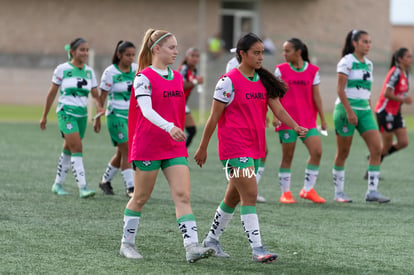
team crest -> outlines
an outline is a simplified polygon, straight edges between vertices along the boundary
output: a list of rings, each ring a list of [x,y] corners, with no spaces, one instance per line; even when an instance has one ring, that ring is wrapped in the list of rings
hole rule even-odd
[[[289,133],[287,132],[286,131],[283,135],[283,138],[286,140],[288,140],[290,137]]]
[[[239,160],[241,163],[247,163],[248,159],[248,157],[240,157]]]
[[[342,131],[343,133],[347,133],[348,131],[348,127],[347,126],[343,126]]]
[[[121,132],[118,133],[118,138],[122,140],[122,138],[123,140],[125,136],[124,135],[124,134]]]
[[[67,122],[66,127],[68,130],[69,130],[73,129],[73,125],[69,122]]]
[[[142,164],[147,167],[151,165],[151,161],[142,161]]]

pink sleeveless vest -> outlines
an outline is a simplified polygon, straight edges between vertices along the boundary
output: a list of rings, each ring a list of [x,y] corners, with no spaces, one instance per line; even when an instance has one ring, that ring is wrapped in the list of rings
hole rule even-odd
[[[309,63],[305,71],[301,72],[297,72],[292,69],[288,63],[284,63],[277,66],[281,73],[281,77],[287,84],[289,88],[284,97],[280,99],[281,104],[297,124],[309,129],[316,128],[317,110],[313,98],[313,82],[316,74],[319,68],[316,66]],[[290,128],[282,123],[275,131],[290,129]]]
[[[129,114],[129,162],[136,160],[140,161],[153,160],[161,160],[179,157],[188,157],[187,149],[184,142],[175,142],[167,132],[152,123],[144,117],[138,105],[135,96],[135,92],[133,87],[130,103]],[[169,122],[173,122],[175,126],[184,129],[185,111],[185,98],[182,81],[182,76],[177,72],[173,70],[174,76],[172,80],[167,80],[149,67],[140,72],[145,75],[150,81],[152,92],[151,96],[153,109],[162,117]]]
[[[265,124],[268,102],[267,94],[265,88],[260,80],[256,82],[250,81],[243,76],[238,69],[234,69],[224,75],[231,79],[234,89],[234,99],[224,110],[218,122],[218,127],[217,134],[219,142],[219,156],[220,160],[243,157],[250,157],[256,159],[261,158],[265,156]]]

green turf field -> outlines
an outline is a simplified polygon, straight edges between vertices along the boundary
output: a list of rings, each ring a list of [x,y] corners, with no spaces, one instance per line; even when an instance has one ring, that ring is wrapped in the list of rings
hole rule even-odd
[[[114,151],[105,128],[101,134],[95,134],[89,124],[84,143],[84,162],[89,185],[97,190],[97,195],[90,199],[80,199],[73,176],[69,173],[65,187],[72,195],[60,198],[50,191],[55,175],[57,160],[62,146],[53,111],[49,117],[50,122],[46,131],[41,131],[37,123],[40,118],[40,108],[25,108],[19,111],[22,115],[18,119],[9,113],[16,112],[16,108],[10,108],[8,113],[1,107],[0,112],[0,170],[1,180],[0,203],[0,274],[14,273],[19,274],[186,274],[413,274],[414,187],[411,172],[413,159],[412,147],[397,153],[384,161],[381,172],[385,180],[380,182],[380,191],[393,199],[389,205],[365,204],[364,197],[367,185],[362,176],[367,166],[366,156],[367,150],[361,139],[356,135],[346,169],[347,178],[345,190],[355,201],[351,204],[340,204],[333,201],[331,170],[335,149],[335,139],[331,129],[328,137],[322,137],[324,152],[320,169],[320,176],[316,188],[320,195],[327,199],[327,204],[317,205],[301,199],[296,205],[282,205],[278,203],[280,192],[277,177],[277,168],[280,157],[280,147],[275,134],[270,129],[267,133],[270,150],[265,172],[258,191],[269,201],[256,207],[259,215],[263,243],[278,253],[280,258],[272,264],[259,264],[251,262],[251,250],[242,230],[238,210],[221,240],[223,248],[232,256],[228,259],[211,258],[190,265],[186,263],[181,235],[177,229],[174,208],[166,181],[161,173],[151,198],[143,211],[142,220],[137,239],[137,244],[145,259],[141,261],[131,261],[118,256],[122,229],[123,212],[127,202],[120,174],[112,183],[116,196],[105,196],[98,190],[97,185],[108,162]],[[207,165],[200,170],[191,157],[189,161],[192,184],[192,206],[197,219],[200,240],[206,233],[217,206],[222,199],[226,185],[223,171],[217,156],[216,138],[212,137]],[[303,173],[307,156],[303,146],[298,144],[292,171],[292,192],[297,198],[303,183]],[[192,157],[201,136],[202,126],[189,152]],[[414,133],[410,131],[410,141],[414,141]],[[24,110],[28,110],[29,114],[24,115]]]

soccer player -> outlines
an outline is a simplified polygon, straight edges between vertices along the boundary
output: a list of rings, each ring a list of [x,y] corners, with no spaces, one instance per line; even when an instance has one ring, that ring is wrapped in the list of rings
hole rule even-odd
[[[236,206],[241,202],[240,212],[243,228],[252,249],[253,261],[260,262],[271,262],[277,258],[276,254],[267,250],[262,244],[258,217],[256,209],[257,186],[254,171],[259,159],[265,156],[265,123],[268,105],[274,114],[293,129],[301,136],[306,135],[307,129],[299,126],[294,122],[280,104],[279,99],[285,92],[286,88],[284,84],[276,78],[273,74],[262,67],[264,48],[263,42],[254,33],[248,33],[239,40],[237,46],[237,56],[241,65],[221,77],[217,84],[215,92],[210,115],[205,127],[200,145],[194,157],[200,168],[206,162],[208,143],[217,125],[219,126],[217,132],[219,143],[219,157],[225,168],[226,175],[229,179],[224,199],[218,207],[209,232],[203,242],[203,246],[214,248],[218,257],[230,257],[227,253],[223,251],[219,243],[219,238],[232,218]]]
[[[401,113],[401,104],[412,104],[412,98],[408,95],[409,87],[409,73],[412,63],[412,53],[406,48],[399,48],[393,55],[391,60],[390,69],[385,79],[379,99],[376,105],[375,110],[382,138],[383,149],[381,158],[381,162],[386,157],[408,146],[408,135],[404,119]],[[396,143],[393,143],[393,137],[396,136]]]
[[[316,121],[318,113],[321,123],[321,129],[326,130],[327,126],[324,116],[321,97],[319,92],[320,76],[318,67],[310,63],[308,55],[308,48],[299,38],[292,38],[283,43],[283,55],[286,62],[276,66],[275,75],[283,80],[287,84],[289,88],[284,97],[280,99],[281,104],[293,119],[301,125],[309,129],[306,136],[301,138],[309,153],[305,174],[304,186],[300,192],[300,197],[310,200],[316,203],[323,203],[326,201],[316,193],[314,186],[317,180],[322,152],[321,140],[317,128]],[[279,135],[282,148],[282,157],[279,169],[279,179],[282,192],[280,199],[281,203],[291,204],[297,202],[290,192],[291,178],[291,167],[296,145],[297,133],[282,122],[275,130]]]
[[[337,143],[337,149],[334,161],[333,174],[333,180],[335,187],[335,192],[334,199],[339,202],[352,202],[352,199],[346,195],[344,191],[345,177],[345,162],[348,156],[352,142],[355,129],[360,133],[368,148],[370,155],[368,169],[368,190],[365,196],[366,202],[373,202],[386,203],[391,200],[384,196],[377,190],[379,181],[382,147],[380,134],[370,107],[371,87],[373,79],[373,63],[365,57],[369,52],[371,45],[371,39],[367,32],[362,30],[353,30],[347,34],[344,46],[342,52],[342,57],[337,66],[337,90],[338,96],[333,114]]]
[[[134,61],[136,49],[133,43],[121,40],[117,43],[115,51],[112,58],[112,65],[106,68],[102,75],[100,87],[101,91],[101,102],[103,106],[108,97],[106,113],[106,120],[108,129],[112,143],[116,148],[116,152],[108,164],[99,186],[106,195],[114,195],[113,189],[111,185],[111,181],[120,169],[126,190],[126,195],[131,198],[134,188],[132,164],[128,162],[128,117],[129,101],[133,82],[137,69],[137,65]]]
[[[169,65],[173,64],[178,53],[177,48],[177,40],[172,33],[162,30],[148,29],[143,39],[138,59],[138,73],[134,80],[129,111],[129,160],[133,163],[134,171],[134,192],[124,211],[124,221],[123,234],[120,252],[121,256],[133,259],[141,259],[142,255],[138,251],[135,244],[135,238],[141,219],[141,211],[152,193],[159,169],[161,168],[169,184],[176,211],[177,225],[182,234],[187,261],[191,263],[214,254],[214,249],[201,247],[198,242],[197,226],[190,204],[190,179],[187,159],[188,155],[185,143],[184,125],[185,115],[185,97],[182,83],[183,79],[179,73],[170,69]]]
[[[81,198],[87,198],[95,195],[95,191],[88,189],[85,175],[85,171],[83,163],[82,144],[82,139],[84,136],[87,124],[87,110],[88,94],[91,93],[94,99],[98,113],[103,113],[104,111],[99,99],[99,94],[97,88],[98,84],[93,69],[87,65],[89,47],[87,41],[82,38],[77,38],[71,42],[68,48],[68,56],[70,60],[57,66],[52,77],[52,84],[48,92],[44,109],[40,122],[40,128],[45,131],[47,122],[47,116],[53,103],[59,89],[60,88],[59,102],[56,110],[59,129],[64,140],[63,149],[58,162],[58,166],[55,181],[52,187],[52,192],[61,195],[65,195],[69,194],[63,189],[63,184],[68,173],[70,166],[72,166],[72,171],[78,185]],[[98,133],[101,127],[99,117],[94,121],[94,130]]]
[[[178,70],[183,77],[183,84],[186,101],[187,102],[190,95],[194,87],[203,83],[204,80],[203,77],[198,75],[196,67],[199,61],[200,57],[200,53],[198,49],[194,48],[190,48],[186,51],[184,59],[181,64]],[[196,125],[190,109],[186,102],[185,129],[187,131],[186,142],[187,149],[196,133]]]
[[[266,159],[268,152],[267,142],[266,144],[265,155],[264,157],[260,159],[259,164],[255,172],[257,184],[259,184],[264,172]],[[226,73],[227,73],[233,69],[238,67],[240,64],[237,58],[237,56],[233,56],[227,63],[226,68]],[[257,195],[256,202],[263,203],[267,202],[266,201],[266,200],[263,196],[258,193]],[[267,116],[266,119],[266,127],[268,127],[269,122]],[[233,48],[229,51],[232,52],[236,52],[237,48]]]

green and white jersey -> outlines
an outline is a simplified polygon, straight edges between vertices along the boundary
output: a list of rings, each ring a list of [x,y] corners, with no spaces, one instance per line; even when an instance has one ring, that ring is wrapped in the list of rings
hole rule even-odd
[[[337,72],[347,75],[348,77],[347,83],[345,89],[345,93],[348,99],[350,104],[353,109],[364,110],[370,109],[369,101],[371,94],[371,87],[373,80],[373,66],[372,62],[368,59],[364,57],[364,62],[360,62],[355,56],[354,54],[348,54],[343,57],[339,62],[337,66]],[[340,99],[337,97],[336,104],[340,103]]]
[[[132,63],[129,73],[125,73],[120,70],[116,64],[111,65],[105,69],[102,76],[100,85],[100,89],[108,92],[108,101],[107,106],[106,115],[113,113],[117,116],[121,117],[128,118],[129,101],[134,79],[138,66],[136,63]]]
[[[69,62],[67,62],[57,66],[52,77],[52,82],[60,87],[60,95],[56,112],[63,110],[67,114],[78,117],[83,117],[87,116],[87,106],[88,96],[91,89],[97,87],[97,82],[95,74],[92,68],[85,64],[81,70]]]

